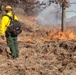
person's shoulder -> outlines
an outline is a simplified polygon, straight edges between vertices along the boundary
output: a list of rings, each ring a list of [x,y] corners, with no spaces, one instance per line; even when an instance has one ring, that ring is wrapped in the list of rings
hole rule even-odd
[[[3,15],[2,18],[3,19],[7,19],[10,18],[6,15]]]

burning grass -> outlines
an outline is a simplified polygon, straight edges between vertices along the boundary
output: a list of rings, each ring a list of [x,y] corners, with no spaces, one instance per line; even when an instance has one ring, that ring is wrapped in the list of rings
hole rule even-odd
[[[66,40],[76,40],[76,35],[69,29],[63,32],[61,31],[54,32],[56,31],[53,32],[50,32],[49,35],[51,37],[54,39],[63,40],[63,41]]]
[[[47,37],[43,37],[41,38],[43,42],[47,42],[56,41],[63,41],[76,40],[76,34],[75,34],[69,29],[65,31],[64,32],[56,30],[50,31],[48,33]]]

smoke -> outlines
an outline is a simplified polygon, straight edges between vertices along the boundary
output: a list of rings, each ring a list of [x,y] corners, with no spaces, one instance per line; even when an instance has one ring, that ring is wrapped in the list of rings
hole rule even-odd
[[[42,11],[40,12],[36,18],[36,22],[39,24],[44,25],[57,25],[61,23],[61,8],[59,4],[52,3],[51,5],[47,7]]]

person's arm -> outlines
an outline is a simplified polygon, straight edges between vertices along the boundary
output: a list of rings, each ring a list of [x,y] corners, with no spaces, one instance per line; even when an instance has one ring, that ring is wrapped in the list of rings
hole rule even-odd
[[[0,29],[1,36],[4,36],[5,28],[5,17],[2,17]]]
[[[6,26],[8,22],[8,18],[5,16],[3,16],[1,21],[0,30],[0,34],[2,38],[3,39],[4,39],[5,33],[7,27]]]

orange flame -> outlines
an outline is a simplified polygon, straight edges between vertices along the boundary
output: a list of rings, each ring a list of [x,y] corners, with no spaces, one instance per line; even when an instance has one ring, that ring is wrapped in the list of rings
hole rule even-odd
[[[63,41],[70,40],[76,40],[76,36],[72,31],[68,29],[69,30],[64,31],[66,32],[59,31],[61,30],[57,31],[49,32],[48,38],[42,38],[42,41],[45,42],[47,41],[48,42],[55,40],[59,40]]]
[[[54,34],[52,32],[53,36],[52,35],[53,39],[66,40],[75,40],[76,39],[76,35],[70,30],[66,30],[65,32],[58,31],[58,32]],[[51,35],[50,36],[51,38]]]

